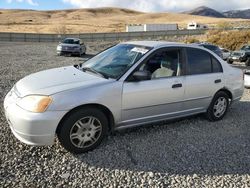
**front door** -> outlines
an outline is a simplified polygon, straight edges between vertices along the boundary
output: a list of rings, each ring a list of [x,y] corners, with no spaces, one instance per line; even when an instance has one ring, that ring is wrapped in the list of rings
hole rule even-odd
[[[125,81],[123,85],[122,104],[122,125],[132,124],[141,124],[147,122],[147,123],[161,120],[169,118],[176,115],[181,112],[182,106],[181,100],[182,101],[184,96],[185,80],[182,74],[182,62],[181,54],[182,54],[180,49],[172,49],[165,48],[156,51],[140,65],[136,69],[135,71],[147,71],[150,75],[149,79],[145,80],[138,81],[133,79],[133,74],[131,75],[129,80]]]

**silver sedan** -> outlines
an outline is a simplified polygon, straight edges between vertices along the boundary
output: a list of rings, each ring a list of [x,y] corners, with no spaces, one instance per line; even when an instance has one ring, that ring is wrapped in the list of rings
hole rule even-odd
[[[170,119],[183,117],[201,113],[205,113],[209,121],[220,121],[225,115],[231,103],[240,99],[243,93],[244,84],[242,71],[232,67],[211,51],[197,46],[175,43],[148,41],[138,41],[119,44],[104,51],[83,64],[47,70],[30,75],[18,81],[7,95],[4,101],[5,114],[13,134],[22,142],[32,145],[46,145],[53,144],[56,135],[63,146],[70,152],[81,153],[94,149],[99,145],[108,132]]]
[[[84,44],[80,39],[76,38],[67,38],[62,41],[61,41],[57,47],[57,54],[60,55],[76,55],[81,56],[86,53],[86,48]]]

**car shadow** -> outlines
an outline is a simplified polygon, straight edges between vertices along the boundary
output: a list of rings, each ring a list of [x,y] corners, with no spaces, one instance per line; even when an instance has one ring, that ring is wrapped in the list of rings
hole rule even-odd
[[[76,54],[65,54],[60,56],[67,57],[76,57],[85,59],[89,59],[95,56],[95,54],[83,54],[80,56]]]
[[[250,118],[249,114],[250,110],[250,101],[241,101],[230,107],[229,111],[222,121],[216,122],[209,122],[201,115],[197,116],[193,116],[187,119],[181,119],[169,122],[155,124],[142,128],[136,128],[121,132],[117,132],[113,135],[111,135],[96,149],[85,154],[75,155],[76,158],[82,162],[95,167],[106,168],[113,170],[118,169],[137,171],[150,171],[160,173],[187,175],[197,174],[204,175],[244,174],[249,174],[250,172]]]
[[[87,60],[95,56],[95,54],[85,54],[80,57],[83,58],[85,60]]]

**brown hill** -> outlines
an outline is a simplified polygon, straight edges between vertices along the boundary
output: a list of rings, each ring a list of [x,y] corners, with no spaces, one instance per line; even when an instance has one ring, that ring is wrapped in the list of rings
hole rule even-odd
[[[211,25],[223,22],[230,22],[237,23],[244,20],[238,19],[215,18],[200,16],[183,14],[173,13],[145,13],[126,9],[110,8],[97,8],[95,9],[75,9],[65,10],[47,11],[25,10],[10,10],[0,9],[0,32],[17,32],[40,33],[75,33],[98,32],[120,32],[125,31],[125,25],[128,24],[155,23],[178,23],[182,27],[186,27],[188,22],[193,21]]]

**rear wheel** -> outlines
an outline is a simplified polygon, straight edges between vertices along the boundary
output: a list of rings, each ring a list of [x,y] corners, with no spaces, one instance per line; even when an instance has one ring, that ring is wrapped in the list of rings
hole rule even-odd
[[[230,59],[228,59],[227,62],[229,64],[233,64],[233,61]]]
[[[248,58],[247,59],[245,63],[246,66],[250,66],[250,57]]]
[[[67,150],[73,153],[83,153],[92,150],[98,146],[106,135],[107,132],[108,122],[107,118],[103,112],[97,109],[93,108],[86,109],[82,109],[69,115],[65,121],[61,125],[58,134],[58,138],[63,147]]]
[[[220,92],[216,93],[208,109],[207,110],[206,115],[208,119],[208,120],[213,121],[217,121],[222,119],[225,115],[228,109],[229,105],[229,99],[228,95],[224,92],[222,91],[218,91]]]

